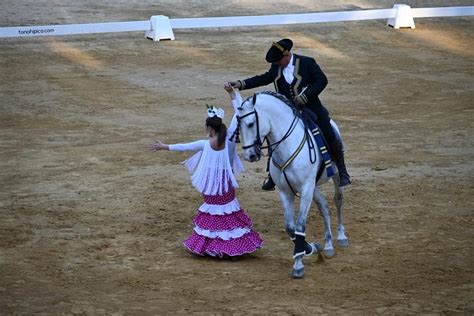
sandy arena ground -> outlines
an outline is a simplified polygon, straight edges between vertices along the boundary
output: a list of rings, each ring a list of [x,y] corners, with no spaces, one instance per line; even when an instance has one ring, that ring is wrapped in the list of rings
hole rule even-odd
[[[474,52],[473,17],[416,19],[416,30],[395,30],[385,26],[385,20],[271,27],[175,31],[176,41],[153,42],[144,39],[142,32],[16,39],[0,39],[0,315],[29,314],[147,315],[200,313],[205,314],[435,314],[474,313],[473,237],[474,181]],[[189,153],[149,152],[146,146],[156,138],[173,143],[204,138],[205,103],[229,106],[228,97],[222,88],[223,82],[262,73],[269,67],[263,60],[270,43],[283,37],[294,39],[294,52],[315,57],[330,80],[321,97],[340,126],[347,145],[347,162],[354,184],[346,190],[345,223],[351,247],[339,250],[333,259],[321,261],[315,257],[306,259],[306,277],[302,280],[290,279],[292,246],[284,231],[282,212],[276,192],[259,191],[265,175],[265,160],[252,164],[245,162],[247,172],[239,177],[238,199],[254,220],[254,227],[266,242],[263,249],[236,261],[192,257],[180,245],[192,229],[191,220],[202,199],[189,183],[189,175],[180,163]],[[63,24],[146,20],[155,13],[175,17],[252,15],[380,8],[389,8],[398,1],[333,1],[330,5],[320,1],[258,0],[184,1],[62,1],[4,0],[0,5],[0,26]],[[308,239],[323,242],[322,222],[314,205],[307,226]],[[446,5],[446,1],[404,1],[414,7]],[[450,5],[472,5],[472,1],[450,1]],[[332,185],[323,188],[330,198]],[[243,91],[245,97],[254,91]]]

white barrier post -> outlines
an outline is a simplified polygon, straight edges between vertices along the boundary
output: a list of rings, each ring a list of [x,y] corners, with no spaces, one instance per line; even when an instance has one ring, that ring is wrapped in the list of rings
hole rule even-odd
[[[387,22],[387,25],[393,27],[394,29],[407,28],[415,29],[415,26],[413,17],[410,6],[403,4],[395,4],[392,8],[397,10],[394,18],[389,18]]]
[[[145,32],[145,38],[155,41],[166,40],[176,40],[171,26],[170,20],[167,16],[159,15],[157,16],[152,16],[150,20],[151,29]]]

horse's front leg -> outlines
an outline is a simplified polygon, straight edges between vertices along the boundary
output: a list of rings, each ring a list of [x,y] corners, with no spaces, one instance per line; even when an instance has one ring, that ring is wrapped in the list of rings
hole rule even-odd
[[[296,239],[294,219],[294,213],[295,197],[293,193],[289,193],[282,190],[279,190],[282,207],[284,212],[285,226],[285,230],[289,236],[291,241],[296,245]],[[309,243],[304,240],[304,256],[309,256],[318,253],[321,249],[320,245],[316,243]],[[304,236],[304,232],[302,235],[300,232],[299,236]],[[296,249],[294,255],[298,252]]]
[[[302,234],[297,234],[294,221],[294,207],[295,197],[293,193],[280,189],[279,191],[279,195],[283,210],[284,214],[285,224],[285,230],[290,237],[294,244],[295,242],[295,247],[294,254],[298,253],[297,252],[297,239],[299,242],[301,238],[299,236]],[[295,278],[302,278],[304,274],[304,266],[302,262],[302,259],[304,255],[304,250],[303,254],[299,256],[293,256],[295,263],[294,261],[292,276]]]
[[[302,187],[300,191],[301,196],[300,201],[300,206],[298,216],[295,227],[295,245],[293,258],[294,258],[293,272],[292,275],[295,278],[302,278],[304,275],[304,268],[303,259],[307,252],[308,251],[313,252],[312,245],[308,244],[305,239],[305,231],[307,218],[311,204],[312,200],[312,193],[314,189],[314,185],[310,184]]]
[[[279,195],[281,203],[283,210],[285,225],[285,230],[289,236],[291,240],[294,240],[295,233],[294,214],[294,210],[295,196],[291,193],[289,193],[283,190],[279,190]]]
[[[324,222],[325,230],[325,239],[324,252],[325,256],[329,258],[333,257],[335,253],[333,244],[332,239],[331,225],[330,216],[330,209],[326,199],[322,194],[317,186],[314,190],[313,199],[317,205]]]

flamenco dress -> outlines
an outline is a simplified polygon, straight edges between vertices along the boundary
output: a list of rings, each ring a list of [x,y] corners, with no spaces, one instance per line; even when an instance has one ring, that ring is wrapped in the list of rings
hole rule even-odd
[[[190,150],[199,151],[184,163],[192,174],[191,180],[194,187],[202,194],[204,202],[197,210],[193,220],[194,228],[192,233],[184,242],[184,246],[192,253],[203,256],[207,255],[217,257],[229,256],[233,257],[254,252],[262,246],[263,242],[258,233],[252,229],[253,224],[251,218],[240,205],[236,195],[237,182],[234,175],[243,170],[243,165],[235,149],[235,144],[227,140],[225,149],[215,151],[211,146],[209,140],[202,140],[190,143],[170,145],[170,150],[181,151]]]

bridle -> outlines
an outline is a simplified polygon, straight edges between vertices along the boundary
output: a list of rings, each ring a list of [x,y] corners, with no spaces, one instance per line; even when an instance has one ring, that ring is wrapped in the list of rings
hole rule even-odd
[[[265,147],[262,147],[262,143],[260,135],[259,122],[258,113],[254,108],[254,110],[242,116],[237,116],[237,119],[238,125],[237,129],[239,132],[240,128],[242,119],[251,115],[255,115],[255,117],[257,133],[255,141],[251,145],[243,146],[242,147],[243,150],[253,147],[255,147],[255,152],[257,156],[257,160],[261,158],[261,149]]]
[[[237,130],[237,134],[240,129],[242,119],[251,115],[255,115],[255,118],[257,133],[255,141],[251,145],[243,146],[242,147],[244,150],[255,146],[255,151],[257,156],[257,160],[261,158],[261,150],[263,149],[270,148],[270,152],[271,151],[275,150],[283,141],[289,137],[294,130],[296,128],[299,116],[294,111],[294,117],[292,122],[289,128],[285,134],[280,140],[270,144],[266,146],[262,146],[262,143],[260,135],[259,122],[259,118],[258,113],[256,109],[241,116],[237,116],[238,125]],[[267,143],[269,142],[265,135],[264,140],[267,139]]]

